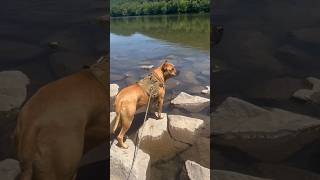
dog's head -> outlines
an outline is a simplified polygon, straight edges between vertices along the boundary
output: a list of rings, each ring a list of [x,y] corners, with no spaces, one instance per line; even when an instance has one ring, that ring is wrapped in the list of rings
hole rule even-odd
[[[162,73],[163,72],[164,77],[166,80],[170,78],[178,75],[179,71],[176,70],[175,66],[171,63],[168,62],[168,60],[165,60],[163,64],[162,63],[160,67],[161,69]]]

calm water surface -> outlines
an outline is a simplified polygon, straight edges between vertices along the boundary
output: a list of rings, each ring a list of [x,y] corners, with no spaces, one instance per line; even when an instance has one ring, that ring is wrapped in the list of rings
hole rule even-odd
[[[169,101],[182,91],[195,95],[206,96],[201,94],[201,90],[205,88],[209,84],[210,80],[209,40],[210,24],[208,13],[203,15],[182,15],[160,16],[128,17],[124,18],[115,18],[111,20],[110,45],[110,63],[111,83],[117,83],[122,88],[137,81],[145,76],[150,71],[141,68],[140,65],[151,65],[158,66],[163,58],[169,58],[181,72],[180,75],[168,81],[167,87],[166,102],[165,109],[168,109],[168,105]]]

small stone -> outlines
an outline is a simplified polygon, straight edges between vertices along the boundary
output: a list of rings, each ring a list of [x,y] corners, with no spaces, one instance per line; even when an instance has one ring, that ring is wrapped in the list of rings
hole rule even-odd
[[[205,94],[210,95],[210,86],[206,86],[207,89],[201,91],[201,93]]]

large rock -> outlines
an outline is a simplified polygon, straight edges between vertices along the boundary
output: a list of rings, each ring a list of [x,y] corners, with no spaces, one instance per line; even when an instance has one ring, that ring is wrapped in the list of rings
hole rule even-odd
[[[209,138],[199,137],[195,143],[188,149],[180,154],[180,157],[184,160],[190,160],[195,162],[207,168],[210,168],[210,140]]]
[[[152,163],[154,163],[160,160],[166,160],[170,159],[175,156],[180,152],[187,148],[188,146],[187,144],[176,141],[171,137],[167,129],[168,120],[167,119],[167,115],[164,113],[161,115],[165,118],[157,120],[156,119],[150,118],[145,122],[143,127],[140,128],[138,132],[139,134],[139,139],[141,139],[140,147],[142,150],[150,155]]]
[[[211,174],[212,175],[214,180],[270,180],[272,179],[261,178],[247,175],[235,172],[223,170],[213,170]]]
[[[127,139],[126,142],[129,146],[129,147],[130,148],[126,149],[121,148],[116,145],[116,140],[112,145],[110,151],[110,179],[121,180],[125,180],[129,174],[132,164],[134,156],[135,146],[133,142],[129,139]],[[129,180],[148,180],[150,176],[148,170],[149,172],[150,165],[149,160],[150,162],[150,156],[144,152],[139,149],[138,149],[136,157]]]
[[[193,162],[194,161],[187,160],[185,163],[185,165],[180,175],[180,179],[197,180],[210,180],[210,169],[203,167],[197,163]],[[221,179],[215,178],[213,179],[217,179],[219,180]]]
[[[320,134],[320,120],[303,115],[302,115],[278,109],[267,110],[236,98],[229,97],[221,104],[213,114],[214,127],[211,127],[215,138],[215,143],[223,145],[232,146],[236,147],[241,150],[256,158],[266,162],[277,162],[285,160],[291,155],[318,138]]]
[[[320,80],[316,78],[312,77],[308,77],[307,79],[308,83],[310,83],[312,85],[312,89],[301,89],[296,91],[293,95],[293,97],[301,100],[306,101],[313,102],[319,104],[320,102]]]
[[[210,105],[210,99],[201,97],[199,96],[193,96],[183,92],[181,92],[178,96],[171,101],[171,105],[172,104],[177,107],[182,108],[191,112],[199,112]]]
[[[204,121],[200,119],[187,117],[186,116],[176,115],[168,115],[168,121],[169,119],[168,128],[170,135],[176,140],[184,143],[193,144],[195,140],[196,141],[204,125]]]
[[[3,180],[15,180],[15,179],[20,172],[20,168],[19,163],[17,160],[11,159],[5,159],[0,162],[0,179]]]
[[[27,76],[23,73],[19,71],[4,71],[0,72],[0,85],[1,83],[0,90],[0,111],[8,111],[17,108],[19,108],[25,100],[27,94],[27,90],[26,86],[29,84],[29,80]]]

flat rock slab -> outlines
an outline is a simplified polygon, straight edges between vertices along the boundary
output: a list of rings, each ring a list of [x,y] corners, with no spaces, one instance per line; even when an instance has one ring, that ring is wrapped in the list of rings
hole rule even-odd
[[[236,98],[229,97],[221,104],[213,114],[214,125],[211,131],[215,136],[215,143],[223,145],[233,146],[260,160],[267,162],[277,162],[285,160],[291,155],[318,138],[320,134],[320,121],[314,118],[278,109],[267,110]]]
[[[184,92],[181,92],[178,96],[171,101],[171,105],[172,104],[177,107],[182,108],[188,111],[193,112],[199,112],[210,105],[210,99],[201,97],[199,96],[195,96],[188,94]]]
[[[169,121],[168,125],[169,131],[172,137],[176,140],[184,143],[193,144],[197,139],[197,138],[201,132],[202,128],[204,125],[204,121],[200,119],[188,117],[180,115],[168,115],[168,119]]]
[[[188,147],[189,147],[187,144],[176,141],[171,137],[167,129],[168,120],[167,119],[167,115],[166,113],[162,113],[163,119],[156,119],[150,118],[145,122],[144,127],[141,127],[138,132],[139,134],[139,139],[141,139],[140,148],[145,152],[149,154],[152,162],[152,164],[160,160],[167,160],[172,158],[182,151]]]
[[[129,147],[130,148],[126,149],[121,148],[116,145],[116,140],[112,145],[110,151],[110,179],[119,180],[126,180],[126,179],[129,174],[131,168],[134,155],[135,147],[135,146],[131,139],[127,139],[126,142],[129,146]],[[150,167],[149,160],[150,162],[150,156],[139,149],[137,153],[136,159],[133,166],[131,174],[129,180],[145,180],[149,179],[149,176],[148,171]]]
[[[247,175],[235,172],[222,170],[213,170],[211,174],[212,174],[214,180],[270,180],[272,179],[261,178]]]
[[[8,111],[15,108],[19,108],[25,100],[26,99],[27,91],[27,87],[26,87],[29,83],[30,81],[27,76],[23,73],[19,71],[2,71],[0,74],[0,111]]]
[[[312,85],[312,88],[310,89],[301,89],[296,91],[293,95],[293,97],[304,101],[307,101],[319,104],[320,102],[320,79],[318,79],[313,77],[309,77],[305,80]]]
[[[203,167],[197,163],[193,162],[194,161],[187,160],[186,162],[185,160],[185,165],[181,173],[180,178],[181,179],[198,180],[210,180],[210,169]],[[217,180],[221,180],[219,179],[217,178]],[[215,177],[214,179],[216,179]]]
[[[18,161],[13,159],[7,159],[0,161],[0,179],[3,180],[15,180],[15,179],[20,172],[20,166]]]

